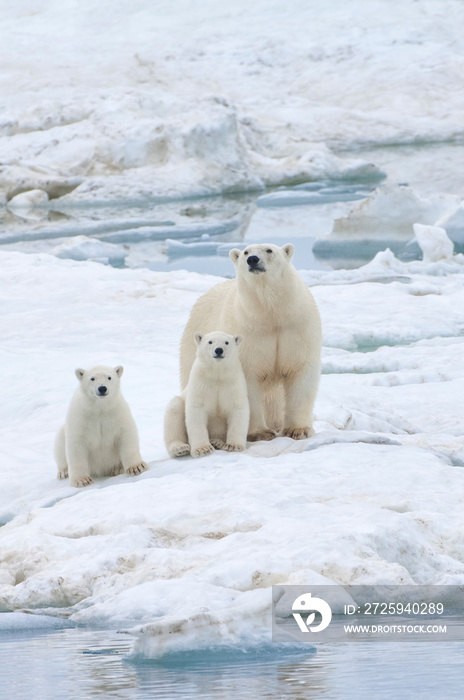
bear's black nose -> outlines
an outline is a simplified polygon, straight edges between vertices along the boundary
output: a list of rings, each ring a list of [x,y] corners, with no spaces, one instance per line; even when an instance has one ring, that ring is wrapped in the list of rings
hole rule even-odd
[[[102,385],[98,387],[98,391],[100,395],[105,395],[107,392],[107,387]]]
[[[215,355],[221,357],[223,354],[223,348],[219,347],[218,346],[215,350]]]
[[[252,267],[255,267],[259,262],[259,257],[255,255],[252,255],[247,258],[247,264]]]

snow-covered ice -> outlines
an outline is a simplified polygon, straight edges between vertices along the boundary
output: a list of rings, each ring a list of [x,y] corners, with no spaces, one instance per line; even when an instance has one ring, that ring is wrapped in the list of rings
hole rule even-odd
[[[402,264],[387,251],[360,270],[301,272],[319,303],[324,329],[323,376],[316,407],[316,436],[298,443],[288,438],[250,445],[243,455],[220,452],[203,459],[168,460],[162,437],[163,409],[178,389],[178,341],[193,301],[220,278],[184,272],[156,273],[145,270],[119,270],[94,263],[61,260],[49,255],[0,254],[3,393],[1,422],[3,430],[0,493],[1,609],[70,615],[70,622],[125,627],[135,635],[134,653],[149,656],[182,649],[228,645],[253,645],[270,641],[270,585],[280,583],[400,583],[443,584],[464,583],[463,510],[464,442],[462,423],[464,400],[463,338],[464,266],[462,255],[443,262]],[[53,441],[75,386],[74,368],[101,362],[125,365],[124,392],[140,430],[142,455],[151,464],[148,472],[134,479],[121,474],[80,491],[56,480],[52,452]]]
[[[445,141],[463,136],[464,76],[460,37],[464,9],[458,0],[429,0],[392,6],[388,0],[369,2],[275,2],[238,0],[230,6],[208,0],[196,3],[138,0],[129,5],[125,0],[103,0],[99,3],[51,1],[39,7],[31,0],[17,0],[0,19],[1,88],[4,106],[0,127],[0,187],[10,198],[24,191],[38,188],[69,206],[84,201],[101,202],[119,198],[227,192],[332,177],[375,176],[377,168],[348,149],[363,145]],[[346,149],[343,158],[333,152],[333,147]]]
[[[376,190],[373,195],[354,206],[348,216],[335,220],[332,232],[335,237],[344,237],[348,236],[358,238],[386,236],[405,236],[411,239],[413,223],[420,222],[426,225],[433,225],[442,218],[450,215],[455,212],[460,203],[459,196],[438,194],[429,198],[423,198],[417,195],[411,187],[401,186],[394,187],[383,187]]]
[[[336,257],[346,264],[347,259],[355,259],[360,262],[371,259],[382,246],[388,247],[397,255],[403,259],[411,259],[421,256],[429,262],[451,256],[453,252],[453,240],[462,248],[462,237],[454,222],[458,222],[461,209],[461,197],[452,194],[438,193],[425,197],[418,195],[412,187],[395,185],[383,185],[375,189],[370,195],[354,205],[351,210],[339,217],[334,218],[332,229],[317,239],[313,248],[314,253],[321,259],[328,259],[335,265]],[[447,226],[449,233],[442,226]],[[441,247],[439,243],[440,237],[442,241]],[[448,221],[452,222],[448,228]]]
[[[441,260],[449,260],[453,257],[454,247],[453,242],[448,236],[446,230],[438,226],[428,226],[421,224],[415,223],[413,227],[415,238],[419,245],[423,254],[422,259],[426,262],[435,262]]]
[[[251,10],[243,0],[229,10],[209,0],[192,6],[187,2],[171,3],[140,0],[129,8],[125,0],[99,3],[98,9],[88,2],[63,4],[55,0],[39,10],[28,0],[21,0],[0,23],[3,65],[11,67],[2,76],[2,89],[10,107],[2,116],[0,147],[2,155],[0,186],[10,198],[26,190],[41,189],[51,198],[61,197],[60,206],[127,198],[164,197],[262,189],[267,186],[330,177],[378,176],[377,168],[359,158],[336,156],[306,118],[303,124],[291,119],[281,106],[286,94],[281,92],[271,117],[256,92],[256,84],[264,81],[260,92],[268,92],[268,65],[275,68],[276,92],[289,76],[301,74],[301,61],[311,66],[315,59],[307,55],[308,42],[313,43],[297,19],[301,11],[314,29],[314,16],[302,7],[292,14],[283,4],[270,14],[270,24],[262,19],[268,15],[267,3],[259,2]],[[275,22],[288,22],[287,30],[298,34],[290,47],[282,43],[282,29],[273,37]],[[303,96],[308,90],[295,76],[289,93]],[[249,15],[251,31],[244,31],[244,12]],[[12,54],[22,57],[15,64],[8,60]],[[303,111],[315,96],[304,99]]]
[[[68,239],[51,250],[50,254],[60,258],[66,258],[76,260],[92,260],[106,264],[119,265],[123,264],[128,252],[121,246],[115,245],[111,243],[107,243],[81,235]]]

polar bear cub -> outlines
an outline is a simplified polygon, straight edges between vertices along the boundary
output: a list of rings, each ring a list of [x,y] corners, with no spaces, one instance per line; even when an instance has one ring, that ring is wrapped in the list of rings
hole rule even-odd
[[[71,401],[65,423],[58,432],[55,443],[55,457],[58,467],[58,478],[63,479],[69,476],[72,486],[83,487],[92,484],[92,476],[98,477],[115,475],[124,472],[130,475],[137,475],[147,469],[147,464],[143,461],[139,451],[139,441],[137,429],[129,407],[120,390],[120,381],[123,371],[123,367],[96,366],[88,370],[77,368],[75,373],[79,381],[79,385]]]
[[[212,332],[205,335],[197,332],[193,335],[197,348],[195,358],[187,385],[181,396],[174,398],[167,407],[165,418],[165,441],[170,457],[179,457],[190,453],[194,458],[210,454],[214,448],[230,451],[241,451],[245,449],[250,413],[246,381],[240,361],[238,347],[242,339],[240,335],[234,336],[221,332]]]

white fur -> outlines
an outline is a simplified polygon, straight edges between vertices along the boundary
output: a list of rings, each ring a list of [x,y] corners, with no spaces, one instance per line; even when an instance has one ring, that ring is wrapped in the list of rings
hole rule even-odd
[[[78,487],[86,486],[92,483],[92,476],[97,477],[114,475],[123,472],[130,475],[137,475],[147,469],[147,464],[143,461],[139,451],[139,441],[137,429],[129,407],[120,390],[120,378],[123,372],[123,366],[115,367],[98,366],[88,370],[76,369],[75,373],[80,383],[71,401],[64,426],[58,432],[55,443],[55,457],[58,467],[58,478],[62,479],[70,477],[71,485]],[[102,387],[106,387],[106,393],[102,395]]]
[[[231,334],[241,334],[244,338],[240,348],[240,358],[247,382],[251,413],[248,440],[272,439],[278,430],[295,439],[301,439],[313,435],[312,414],[320,376],[321,332],[320,317],[313,297],[291,263],[294,249],[292,243],[280,247],[270,244],[248,245],[243,252],[233,248],[229,255],[236,268],[236,278],[217,285],[198,300],[193,308],[181,341],[181,384],[183,389],[187,384],[195,356],[194,331],[200,326],[206,333],[216,328]],[[251,270],[248,261],[251,256],[257,256],[259,262],[255,271]]]
[[[166,446],[171,457],[179,457],[189,453],[194,457],[204,456],[211,453],[214,448],[230,451],[241,451],[245,449],[250,413],[247,392],[247,385],[239,357],[238,347],[242,337],[219,332],[213,332],[205,335],[195,333],[192,340],[196,346],[196,355],[187,385],[180,397],[175,397],[167,407],[165,418],[165,438]],[[220,349],[223,353],[218,357]]]

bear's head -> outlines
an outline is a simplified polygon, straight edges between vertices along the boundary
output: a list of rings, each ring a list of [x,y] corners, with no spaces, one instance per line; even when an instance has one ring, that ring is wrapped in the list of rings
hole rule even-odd
[[[123,366],[118,366],[114,368],[106,366],[97,366],[87,370],[79,368],[74,371],[80,383],[80,387],[84,394],[93,400],[106,401],[110,400],[118,395],[120,388],[120,381],[123,371]]]
[[[221,332],[217,331],[207,334],[195,333],[194,338],[197,345],[197,357],[204,361],[219,365],[228,364],[231,360],[235,361],[238,356],[238,347],[243,337],[239,335],[234,336]]]
[[[229,256],[236,268],[237,278],[240,278],[251,281],[258,278],[269,279],[273,279],[280,278],[291,262],[294,250],[294,246],[290,243],[280,247],[275,244],[252,244],[248,246],[242,251],[237,249],[233,249],[229,252]]]

